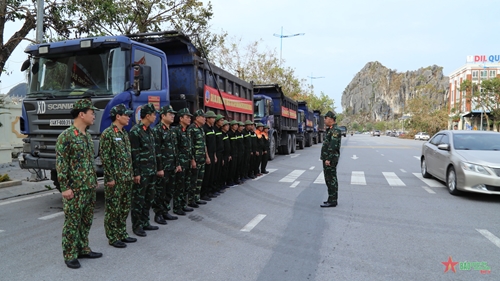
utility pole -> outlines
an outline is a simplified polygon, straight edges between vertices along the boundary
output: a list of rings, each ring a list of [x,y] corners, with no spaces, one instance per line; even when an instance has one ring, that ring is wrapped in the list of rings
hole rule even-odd
[[[305,35],[305,33],[300,33],[288,35],[283,35],[283,27],[281,27],[281,34],[273,34],[273,36],[281,38],[280,39],[280,65],[281,67],[282,55],[282,39],[285,38],[293,37],[298,36]]]
[[[43,41],[43,31],[44,11],[44,0],[37,0],[37,13],[36,17],[37,21],[36,26],[36,39],[37,43],[42,43]]]

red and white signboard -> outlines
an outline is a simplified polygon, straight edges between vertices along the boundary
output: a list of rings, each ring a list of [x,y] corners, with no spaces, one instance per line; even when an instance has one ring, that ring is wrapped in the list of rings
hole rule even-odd
[[[206,85],[204,87],[204,106],[223,110],[225,106],[228,111],[249,114],[253,115],[254,111],[253,106],[253,102],[249,100],[226,93],[221,91],[221,96],[216,89]],[[221,97],[223,98],[224,104],[223,106]]]

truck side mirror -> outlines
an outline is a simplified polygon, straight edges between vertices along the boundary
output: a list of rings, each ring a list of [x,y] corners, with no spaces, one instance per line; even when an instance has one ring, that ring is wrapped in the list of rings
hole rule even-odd
[[[139,92],[143,90],[149,90],[151,87],[151,67],[146,65],[134,65],[134,85],[136,86],[136,90]]]
[[[269,100],[268,103],[268,108],[269,110],[268,115],[274,115],[274,105],[272,100]]]

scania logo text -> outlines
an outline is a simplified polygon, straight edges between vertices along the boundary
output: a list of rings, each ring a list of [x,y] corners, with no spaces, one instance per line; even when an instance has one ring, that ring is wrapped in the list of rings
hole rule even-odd
[[[48,104],[48,110],[71,110],[73,108],[73,104],[71,103],[61,103],[59,104]]]
[[[46,106],[45,101],[37,101],[37,114],[44,114],[46,111]]]

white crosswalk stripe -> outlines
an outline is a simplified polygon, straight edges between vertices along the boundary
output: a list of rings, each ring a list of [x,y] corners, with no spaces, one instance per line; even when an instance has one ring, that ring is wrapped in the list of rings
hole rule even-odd
[[[292,183],[293,182],[301,175],[306,171],[304,170],[294,170],[286,176],[280,180],[278,181],[281,182],[288,182]]]
[[[324,173],[323,171],[322,171],[315,180],[314,183],[317,184],[325,184]]]
[[[394,186],[406,186],[399,178],[394,172],[382,172],[382,173],[386,179],[389,184],[389,185]]]
[[[420,173],[413,173],[413,175],[414,175],[425,183],[430,187],[443,187],[444,185],[437,181],[436,180],[423,178],[422,174]]]
[[[352,171],[351,176],[351,184],[356,185],[366,185],[366,181],[365,176],[363,171]]]

